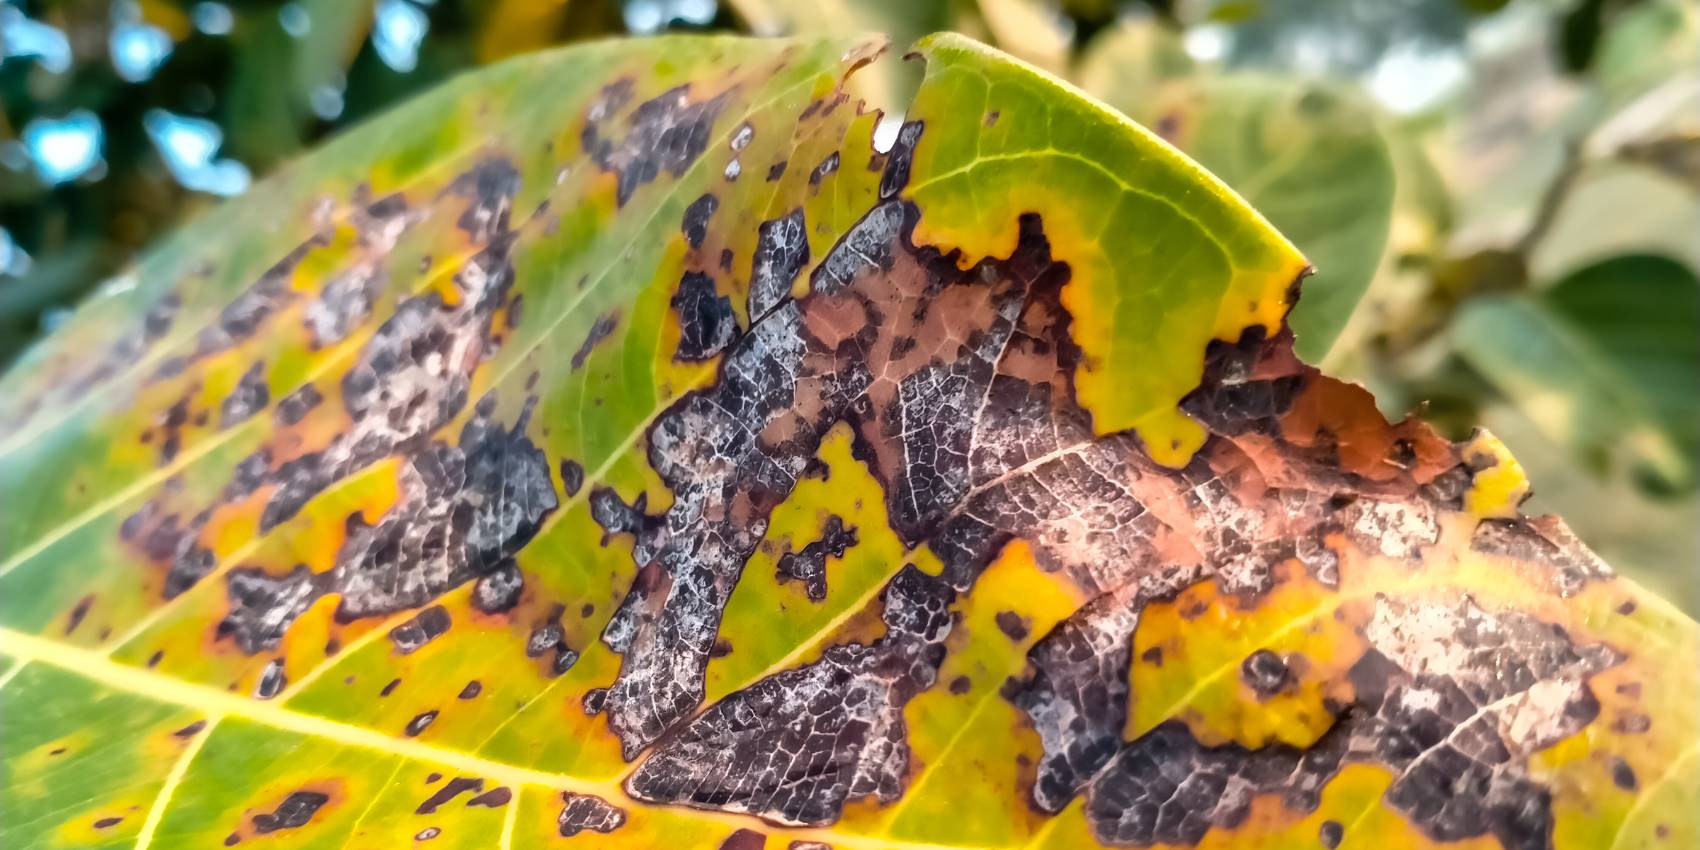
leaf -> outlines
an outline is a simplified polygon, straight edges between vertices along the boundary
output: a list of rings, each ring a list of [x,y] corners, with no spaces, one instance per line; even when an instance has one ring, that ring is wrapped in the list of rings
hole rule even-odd
[[[162,244],[0,380],[0,775],[4,847],[310,847],[1051,848],[1164,844],[1587,847],[1694,843],[1700,634],[1682,614],[1612,574],[1554,519],[1521,517],[1522,468],[1488,435],[1454,446],[1417,421],[1387,424],[1362,389],[1326,378],[1294,357],[1283,319],[1303,258],[1224,186],[1155,137],[1061,83],[957,35],[922,40],[927,76],[890,151],[870,147],[878,116],[844,96],[845,77],[879,50],[865,40],[688,38],[602,43],[520,58],[459,79],[337,140]]]
[[[1141,123],[1153,128],[1226,182],[1299,246],[1318,268],[1304,283],[1305,298],[1290,317],[1300,355],[1314,362],[1324,358],[1374,277],[1387,241],[1395,190],[1393,163],[1370,105],[1336,85],[1243,73],[1224,76],[1187,71],[1174,39],[1153,22],[1129,22],[1096,42],[1081,71],[1087,88]]]
[[[1454,342],[1468,362],[1545,426],[1548,437],[1586,456],[1625,455],[1661,491],[1694,488],[1700,447],[1700,408],[1689,389],[1700,383],[1700,347],[1693,330],[1700,325],[1700,282],[1686,267],[1665,257],[1625,254],[1576,271],[1533,299],[1511,296],[1478,299],[1465,306],[1452,328]]]

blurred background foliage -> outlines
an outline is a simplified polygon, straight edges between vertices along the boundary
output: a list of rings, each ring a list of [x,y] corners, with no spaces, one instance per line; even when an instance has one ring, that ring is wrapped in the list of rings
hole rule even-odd
[[[234,193],[322,138],[460,70],[558,43],[666,31],[740,31],[765,35],[879,30],[900,46],[935,29],[959,29],[1069,78],[1187,151],[1249,198],[1319,266],[1293,319],[1302,355],[1372,387],[1391,416],[1417,411],[1457,438],[1481,421],[1510,443],[1536,482],[1535,510],[1557,510],[1606,558],[1688,608],[1700,612],[1700,4],[1687,0],[483,0],[0,0],[0,366],[62,318],[78,297],[188,215]],[[865,97],[900,105],[919,78],[913,65],[887,63],[858,79]]]

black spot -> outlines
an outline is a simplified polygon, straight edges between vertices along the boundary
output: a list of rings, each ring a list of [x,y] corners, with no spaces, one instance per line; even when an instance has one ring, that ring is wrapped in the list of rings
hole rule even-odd
[[[1320,825],[1318,837],[1321,844],[1328,850],[1334,850],[1343,839],[1344,830],[1342,824],[1333,820],[1326,820]]]
[[[574,370],[582,368],[584,364],[596,345],[613,333],[617,326],[618,317],[616,313],[610,313],[597,319],[587,333],[586,337],[574,354],[571,359],[571,365]]]
[[[452,624],[450,616],[443,606],[437,605],[424,610],[408,621],[393,628],[388,634],[398,653],[404,655],[412,653],[448,631]]]
[[[487,614],[502,613],[512,609],[519,601],[523,588],[523,577],[512,560],[508,559],[491,572],[479,578],[475,584],[472,595],[472,603],[477,610]]]
[[[998,612],[995,617],[996,624],[1008,639],[1018,643],[1026,639],[1029,634],[1029,627],[1026,620],[1015,612],[1006,610]]]
[[[708,222],[718,208],[719,202],[716,196],[711,193],[705,193],[690,204],[685,212],[682,224],[682,230],[690,247],[694,249],[700,248],[707,234]]]
[[[824,178],[837,171],[840,163],[840,154],[836,150],[829,155],[810,172],[809,183],[813,186],[819,186]]]
[[[430,710],[417,715],[411,719],[404,730],[404,734],[409,737],[415,737],[422,733],[436,718],[439,713],[435,710]]]
[[[387,683],[379,692],[379,697],[387,697],[398,687],[402,680],[399,678],[394,678]]]
[[[740,828],[730,835],[720,846],[719,850],[763,850],[766,843],[766,834],[753,830]]]
[[[451,801],[462,793],[478,793],[483,791],[483,780],[469,777],[455,777],[436,791],[415,809],[415,814],[422,815],[433,814],[443,805]]]
[[[105,817],[95,821],[93,825],[96,829],[106,829],[117,825],[123,821],[123,817]]]
[[[1613,758],[1611,764],[1611,773],[1614,784],[1626,791],[1636,791],[1638,787],[1638,780],[1632,768],[1621,758]]]
[[[1242,681],[1251,688],[1260,700],[1265,700],[1276,695],[1293,683],[1293,675],[1287,663],[1278,655],[1267,649],[1259,649],[1249,655],[1243,660],[1240,671]]]
[[[477,697],[482,692],[482,684],[477,680],[470,680],[463,688],[456,697],[462,700],[469,700]]]
[[[329,796],[322,793],[306,791],[297,791],[290,794],[273,812],[255,815],[252,820],[255,831],[261,834],[267,834],[280,830],[298,828],[307,824],[318,810],[329,801]]]
[[[1140,657],[1142,661],[1160,667],[1163,662],[1163,651],[1161,647],[1153,646],[1141,653]]]
[[[781,557],[776,566],[780,581],[795,580],[803,583],[809,599],[816,602],[823,601],[827,596],[826,562],[828,557],[842,558],[847,549],[857,544],[856,528],[845,528],[842,519],[836,515],[831,515],[825,523],[820,538],[808,544],[799,552],[788,552]]]
[[[966,676],[957,676],[951,682],[949,686],[949,692],[955,695],[960,695],[968,693],[971,689],[972,685],[971,679]]]
[[[207,721],[203,720],[197,720],[182,728],[172,733],[174,737],[182,739],[190,738],[202,731],[207,726]]]
[[[75,631],[85,619],[95,599],[95,595],[91,594],[81,597],[70,611],[64,631],[64,635],[69,635]]]
[[[680,360],[699,361],[715,356],[731,344],[738,334],[737,320],[728,298],[719,294],[714,278],[698,272],[684,272],[677,291],[670,303],[677,314],[681,334],[675,356]]]
[[[788,164],[788,160],[779,160],[772,165],[767,173],[766,180],[770,182],[778,180],[786,171]]]
[[[563,459],[559,465],[565,494],[570,498],[576,496],[584,483],[584,467],[576,461],[571,459]]]
[[[497,808],[507,804],[512,798],[512,791],[507,786],[500,786],[470,799],[467,804],[469,807],[476,806],[480,807]]]
[[[538,657],[564,644],[564,632],[560,624],[556,622],[548,622],[535,627],[528,639],[525,650],[526,655],[533,658]]]
[[[262,672],[255,689],[255,696],[260,699],[270,699],[276,696],[288,683],[284,672],[284,664],[282,658],[276,658],[268,662]]]

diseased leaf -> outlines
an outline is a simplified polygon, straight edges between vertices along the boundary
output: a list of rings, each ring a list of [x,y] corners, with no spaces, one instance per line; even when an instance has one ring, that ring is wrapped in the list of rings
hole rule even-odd
[[[890,151],[872,149],[877,114],[852,103],[842,86],[880,47],[858,39],[660,39],[533,54],[460,79],[338,140],[163,244],[0,380],[0,780],[4,847],[491,847],[845,848],[1153,846],[1690,846],[1697,837],[1700,632],[1667,605],[1613,575],[1555,520],[1517,514],[1529,483],[1492,436],[1453,446],[1419,422],[1386,423],[1365,390],[1328,379],[1295,358],[1284,319],[1306,260],[1215,178],[1106,107],[987,48],[948,34],[922,40],[927,76]]]

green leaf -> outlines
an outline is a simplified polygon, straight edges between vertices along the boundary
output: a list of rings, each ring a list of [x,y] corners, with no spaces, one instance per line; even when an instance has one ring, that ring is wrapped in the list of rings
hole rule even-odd
[[[1590,847],[1697,839],[1700,628],[1664,602],[1615,576],[1556,520],[1517,512],[1530,487],[1515,459],[1488,434],[1455,446],[1418,421],[1385,422],[1367,392],[1299,362],[1284,317],[1305,259],[1222,183],[1151,133],[1054,78],[956,34],[921,40],[926,76],[889,151],[872,146],[880,115],[850,100],[846,80],[881,49],[864,38],[672,38],[595,44],[521,57],[454,81],[334,141],[159,245],[0,379],[0,847],[653,848],[1068,848],[1153,845]]]
[[[1327,354],[1374,277],[1387,242],[1395,191],[1393,162],[1372,108],[1359,97],[1334,84],[1246,74],[1187,73],[1172,39],[1153,23],[1129,24],[1095,44],[1081,73],[1088,89],[1159,133],[1217,175],[1296,243],[1318,270],[1304,282],[1304,299],[1290,318],[1300,355],[1316,363]]]
[[[1700,382],[1700,344],[1693,332],[1700,324],[1700,283],[1685,266],[1661,256],[1625,255],[1585,267],[1533,298],[1507,296],[1479,299],[1465,306],[1452,330],[1455,345],[1472,365],[1546,427],[1548,437],[1586,456],[1624,455],[1660,490],[1691,489],[1696,483],[1696,461],[1700,454],[1700,408],[1689,389]]]

